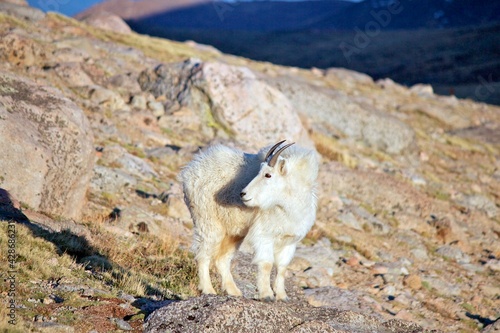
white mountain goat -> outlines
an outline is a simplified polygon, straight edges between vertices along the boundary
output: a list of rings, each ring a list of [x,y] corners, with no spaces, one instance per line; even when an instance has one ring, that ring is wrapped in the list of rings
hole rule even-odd
[[[229,295],[238,296],[242,294],[234,282],[230,269],[231,260],[235,250],[246,236],[255,251],[254,263],[258,265],[257,284],[260,298],[266,300],[274,300],[274,294],[269,282],[273,263],[278,267],[274,288],[277,300],[287,300],[284,282],[286,269],[293,257],[297,244],[307,233],[314,223],[317,203],[316,190],[316,181],[318,173],[318,160],[316,151],[287,144],[279,149],[284,140],[271,147],[264,148],[257,154],[249,154],[221,145],[212,146],[201,152],[183,169],[180,175],[184,190],[186,203],[190,210],[194,223],[194,234],[193,247],[198,265],[199,287],[204,294],[215,294],[209,274],[210,262],[214,260],[222,281],[222,287]]]

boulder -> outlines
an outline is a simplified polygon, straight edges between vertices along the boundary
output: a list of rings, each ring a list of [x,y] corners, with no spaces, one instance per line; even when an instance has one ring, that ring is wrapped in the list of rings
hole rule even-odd
[[[247,149],[257,149],[281,139],[293,140],[304,146],[312,147],[312,143],[298,115],[289,99],[277,89],[265,82],[249,69],[244,67],[233,66],[221,63],[202,62],[195,59],[190,59],[184,62],[158,66],[154,69],[143,71],[139,77],[139,82],[143,90],[150,92],[157,98],[164,97],[167,115],[160,120],[164,124],[173,124],[168,118],[176,118],[175,123],[182,127],[191,128],[190,123],[200,124],[201,128],[192,130],[202,135],[205,142],[214,138],[230,138],[234,139]],[[194,111],[195,120],[191,117],[181,117],[177,115],[182,110],[189,110]]]
[[[94,162],[93,137],[89,122],[80,108],[54,88],[39,85],[26,78],[9,73],[0,71],[0,143],[0,186],[10,192],[12,196],[36,210],[71,218],[79,218],[91,176]]]
[[[303,117],[308,119],[313,129],[329,137],[335,134],[341,137],[345,136],[352,139],[362,141],[374,148],[392,154],[398,154],[407,152],[414,146],[415,134],[412,128],[396,118],[377,109],[370,103],[364,101],[360,98],[354,98],[348,95],[343,91],[314,86],[306,82],[302,82],[290,77],[281,77],[267,80],[288,98],[296,111]],[[343,72],[344,76],[350,74]]]
[[[29,7],[26,1],[20,0],[11,0],[7,1],[3,0],[4,1],[0,1],[0,12],[3,12],[9,15],[15,16],[22,19],[35,22],[40,20],[45,17],[45,13],[37,8]]]
[[[91,14],[83,18],[82,21],[90,25],[101,29],[120,33],[124,34],[128,34],[132,32],[131,28],[128,25],[122,18],[114,14],[104,11],[100,12],[92,13]]]
[[[422,328],[415,324],[394,319],[385,322],[379,318],[347,310],[341,310],[331,307],[315,308],[303,302],[291,303],[277,302],[267,303],[250,299],[208,295],[172,303],[153,312],[146,320],[143,331],[148,333],[161,332],[194,332],[198,333],[205,332],[323,332],[356,332],[363,333],[373,332],[386,333],[423,332]]]

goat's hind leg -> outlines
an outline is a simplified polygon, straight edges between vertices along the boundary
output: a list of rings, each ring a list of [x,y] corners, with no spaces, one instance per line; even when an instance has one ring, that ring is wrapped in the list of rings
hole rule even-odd
[[[222,287],[227,293],[228,295],[235,296],[242,296],[242,293],[235,283],[231,271],[231,261],[237,246],[241,243],[242,237],[234,236],[226,236],[222,241],[219,246],[219,250],[217,255],[215,263],[221,277]]]
[[[197,250],[195,259],[196,259],[198,267],[199,289],[203,294],[217,294],[211,282],[210,273],[210,266],[211,260],[213,256],[213,244],[209,244],[205,241],[201,241]]]

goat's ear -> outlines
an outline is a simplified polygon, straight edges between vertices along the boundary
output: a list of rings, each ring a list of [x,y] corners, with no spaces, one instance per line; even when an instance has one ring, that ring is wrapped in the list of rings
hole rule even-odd
[[[287,164],[285,159],[281,158],[280,158],[277,165],[279,173],[282,175],[286,175],[287,173]]]

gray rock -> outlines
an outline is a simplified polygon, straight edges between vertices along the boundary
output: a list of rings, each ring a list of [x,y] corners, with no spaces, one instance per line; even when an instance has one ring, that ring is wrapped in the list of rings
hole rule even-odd
[[[462,292],[461,288],[457,285],[450,283],[444,281],[436,277],[428,276],[423,276],[422,279],[423,283],[428,285],[432,288],[439,294],[445,296],[459,296]]]
[[[82,19],[85,23],[101,29],[120,33],[124,34],[128,34],[132,32],[131,28],[128,25],[122,18],[116,15],[106,12],[99,12],[97,13],[93,13],[87,16]]]
[[[328,78],[333,78],[337,80],[342,81],[343,84],[347,82],[350,86],[354,86],[357,84],[363,84],[370,85],[374,83],[373,79],[369,75],[362,73],[350,70],[343,68],[330,68],[326,70],[325,76],[328,80]]]
[[[51,322],[42,322],[38,323],[39,322],[35,323],[35,325],[36,329],[40,332],[55,333],[71,333],[75,332],[74,328],[70,326],[62,324]]]
[[[119,192],[123,188],[127,186],[135,187],[137,184],[137,180],[133,177],[126,173],[120,170],[106,167],[98,165],[94,166],[94,174],[91,180],[90,186],[93,190],[98,191],[112,193]]]
[[[92,80],[88,75],[82,68],[80,63],[76,62],[68,62],[64,63],[60,63],[55,65],[53,69],[58,76],[66,82],[68,86],[73,87],[79,87],[90,86],[94,84]]]
[[[309,289],[304,290],[304,295],[310,305],[317,307],[334,307],[340,310],[357,312],[376,317],[381,319],[381,316],[376,312],[375,307],[376,301],[371,299],[369,300],[365,299],[362,294],[353,290],[347,290],[331,286],[329,287],[325,287]]]
[[[312,144],[304,127],[288,98],[275,88],[262,80],[248,68],[232,66],[220,63],[203,63],[195,59],[191,59],[186,62],[159,66],[154,69],[142,72],[139,78],[139,82],[143,90],[150,92],[156,97],[165,96],[166,100],[166,112],[175,116],[178,111],[183,113],[186,119],[196,124],[196,128],[191,128],[192,132],[202,132],[205,141],[218,137],[226,139],[233,138],[246,148],[256,149],[276,141],[277,136],[298,142],[303,145],[312,147]],[[160,127],[175,129],[175,123],[185,118],[174,118],[169,116],[160,118]]]
[[[138,109],[142,109],[140,110],[146,109],[147,105],[147,100],[145,96],[141,95],[135,95],[131,98],[130,102],[130,106],[133,108]]]
[[[399,120],[375,109],[367,103],[361,103],[341,91],[313,86],[304,82],[300,82],[288,77],[268,81],[288,98],[296,111],[313,123],[314,128],[329,136],[333,133],[340,133],[356,140],[361,140],[371,146],[392,154],[397,154],[409,151],[414,146],[415,134],[411,128]]]
[[[121,157],[116,160],[122,166],[121,168],[128,173],[138,176],[144,179],[150,179],[154,177],[158,177],[158,175],[151,165],[141,158],[128,153],[124,153]]]
[[[6,2],[0,2],[0,11],[13,16],[35,22],[40,20],[45,17],[45,13],[38,9],[32,7]]]
[[[417,85],[413,85],[410,89],[410,91],[420,96],[425,96],[429,97],[433,95],[434,93],[432,86],[427,84],[415,84]]]
[[[440,255],[441,256],[455,261],[459,263],[464,263],[466,264],[470,262],[470,257],[466,254],[462,252],[459,248],[448,245],[445,245],[440,247],[436,250],[436,254]]]
[[[38,62],[46,57],[45,51],[42,46],[42,45],[26,36],[27,32],[16,30],[12,31],[2,31],[0,34],[0,59],[3,61],[15,63],[17,67],[27,67],[35,65]]]
[[[492,271],[496,272],[500,272],[500,260],[496,259],[491,259],[486,262],[485,266],[491,270]]]
[[[353,229],[360,231],[364,230],[363,229],[361,224],[356,217],[352,212],[342,212],[342,213],[338,215],[338,220],[344,225]]]
[[[351,332],[366,333],[370,332],[389,333],[421,332],[422,328],[415,324],[396,320],[384,322],[379,318],[350,311],[344,311],[333,308],[315,308],[301,302],[294,303],[276,302],[268,303],[242,298],[226,297],[206,295],[199,297],[172,303],[153,312],[146,320],[143,331],[147,333],[160,332],[182,332],[186,333],[217,332],[308,332],[315,328],[327,332]]]
[[[128,107],[123,99],[119,94],[112,90],[107,89],[97,85],[95,85],[90,87],[89,94],[89,100],[96,104],[107,107],[112,110],[127,109]]]
[[[0,186],[10,192],[14,197],[35,209],[66,217],[79,219],[85,200],[85,196],[92,173],[94,160],[93,137],[89,122],[81,109],[55,89],[39,85],[23,77],[0,71],[0,142],[9,143],[0,145]]]
[[[105,146],[101,158],[99,162],[109,167],[112,166],[117,166],[113,169],[118,169],[130,176],[136,176],[142,179],[150,179],[158,176],[157,172],[153,168],[146,160],[130,153],[124,148],[118,145]]]
[[[148,103],[147,104],[148,108],[150,109],[155,117],[160,117],[164,115],[165,113],[165,108],[163,104],[160,102],[152,101]]]
[[[116,325],[118,329],[126,331],[132,331],[133,329],[131,325],[129,323],[122,319],[118,318],[111,318],[111,321]]]
[[[481,332],[484,333],[496,333],[500,332],[500,319],[497,319],[495,322],[485,327]]]
[[[495,203],[492,200],[485,196],[480,194],[476,194],[472,195],[467,195],[463,196],[463,198],[458,200],[459,203],[463,204],[467,207],[480,210],[486,213],[489,218],[493,218],[499,215],[499,210]]]

